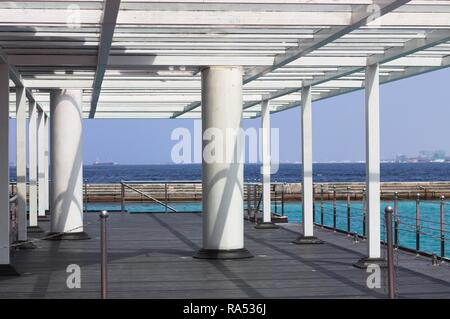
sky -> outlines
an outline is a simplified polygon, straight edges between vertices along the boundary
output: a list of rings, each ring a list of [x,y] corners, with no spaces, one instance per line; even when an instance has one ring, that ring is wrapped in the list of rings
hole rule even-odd
[[[380,91],[381,159],[392,159],[398,154],[414,156],[423,150],[444,150],[450,156],[450,68],[436,71],[382,85]],[[146,164],[171,163],[171,149],[178,142],[171,140],[171,134],[174,129],[181,127],[187,128],[193,132],[193,120],[178,119],[85,119],[83,125],[83,155],[85,164],[89,164],[97,160],[104,161],[112,161],[122,164]],[[364,90],[360,90],[313,103],[313,160],[317,162],[340,161],[363,161],[365,157]],[[301,162],[300,108],[298,107],[271,115],[271,126],[279,129],[279,162]],[[10,162],[15,164],[15,120],[10,119]],[[261,119],[243,120],[243,128],[255,127],[259,129]]]

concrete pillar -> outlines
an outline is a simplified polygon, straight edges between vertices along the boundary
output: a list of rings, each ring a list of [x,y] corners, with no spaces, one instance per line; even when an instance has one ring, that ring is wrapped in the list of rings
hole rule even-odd
[[[261,104],[261,116],[262,138],[262,164],[261,169],[263,194],[262,198],[263,214],[263,218],[262,223],[258,223],[255,227],[257,229],[271,229],[278,228],[278,226],[271,222],[271,180],[270,176],[271,172],[270,143],[270,105],[268,100],[263,100]]]
[[[205,68],[202,72],[202,119],[203,143],[202,172],[203,202],[203,247],[194,257],[198,258],[219,259],[248,258],[252,255],[244,248],[243,181],[243,159],[241,126],[242,114],[242,67],[213,67]]]
[[[366,200],[366,218],[367,240],[368,248],[367,257],[358,261],[355,265],[360,268],[365,268],[370,264],[377,264],[381,266],[386,266],[385,260],[381,258],[380,235],[380,134],[379,111],[379,64],[366,66],[365,92],[366,104],[365,116],[366,126],[366,187],[367,191]]]
[[[7,64],[0,63],[0,275],[18,275],[15,270],[10,264],[10,220],[9,197],[9,69]]]
[[[48,139],[49,131],[49,119],[47,113],[44,118],[44,179],[45,199],[45,203],[44,207],[45,211],[49,211],[50,201],[49,196],[50,198],[49,181],[49,137]]]
[[[82,90],[54,90],[50,92],[51,125],[51,175],[52,179],[51,196],[51,233],[62,233],[55,239],[87,239],[89,238],[83,230],[82,156]]]
[[[27,106],[26,91],[24,87],[17,86],[16,89],[16,160],[17,198],[18,241],[22,242],[27,240],[27,194],[26,171],[26,110]]]
[[[302,135],[301,139],[302,157],[302,174],[303,178],[302,183],[302,220],[303,234],[293,242],[296,244],[319,244],[323,242],[314,237],[313,230],[314,223],[313,216],[313,165],[312,142],[312,97],[311,86],[302,87],[302,93],[301,98],[302,102],[301,109],[301,123]]]
[[[45,161],[45,114],[43,111],[39,111],[38,114],[38,218],[46,220],[45,206],[46,190],[44,177]]]
[[[37,106],[35,101],[30,101],[29,106],[29,125],[28,129],[29,149],[29,221],[28,232],[43,232],[38,225],[38,210],[37,177]]]

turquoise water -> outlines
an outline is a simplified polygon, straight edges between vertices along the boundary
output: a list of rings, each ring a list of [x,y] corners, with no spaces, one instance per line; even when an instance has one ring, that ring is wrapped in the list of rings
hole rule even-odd
[[[431,201],[422,201],[420,205],[421,227],[420,250],[430,253],[434,253],[440,256],[440,234],[439,230],[440,210],[439,202]],[[415,201],[399,201],[399,245],[415,250],[416,244],[415,226],[416,206]],[[362,210],[363,206],[361,202],[352,202],[351,206],[350,231],[354,233],[363,234],[363,217]],[[289,202],[284,204],[284,213],[288,218],[289,222],[294,223],[299,223],[302,218],[302,212],[301,202]],[[149,212],[164,212],[164,208],[157,204],[151,203],[127,203],[126,208],[130,213]],[[336,206],[336,228],[343,230],[347,230],[347,206],[345,201],[337,201]],[[189,203],[170,203],[169,205],[175,209],[180,213],[187,212],[200,212],[202,207],[201,202],[191,202]],[[88,203],[88,210],[98,210],[120,211],[121,207],[120,203]],[[450,256],[450,206],[446,204],[445,221],[445,234],[446,238],[445,257]],[[324,225],[333,227],[333,205],[331,201],[325,201],[323,205],[323,212]],[[385,240],[385,234],[384,213],[381,211],[388,205],[394,206],[392,201],[383,201],[380,210],[382,225],[381,238]],[[315,213],[315,222],[320,224],[321,220],[321,209],[320,202],[316,202]],[[272,203],[272,211],[281,214],[281,205]]]

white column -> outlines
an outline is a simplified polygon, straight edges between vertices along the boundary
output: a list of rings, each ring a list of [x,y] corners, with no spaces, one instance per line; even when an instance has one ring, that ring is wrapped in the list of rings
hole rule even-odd
[[[269,102],[270,101],[266,100],[262,102],[261,120],[262,122],[262,162],[263,196],[263,222],[271,222],[271,203],[270,182],[271,184],[270,175],[270,111]]]
[[[28,131],[29,141],[29,227],[38,227],[37,208],[38,203],[37,196],[37,107],[35,101],[30,101],[29,106],[29,127]]]
[[[45,217],[45,206],[46,190],[44,177],[45,161],[45,155],[44,157],[45,151],[45,125],[44,123],[45,115],[43,111],[39,111],[38,114],[38,216]]]
[[[17,187],[17,196],[18,194],[17,205],[18,231],[18,241],[27,241],[27,195],[26,172],[26,115],[27,101],[25,88],[17,86],[16,89],[16,165]]]
[[[88,239],[87,235],[83,231],[83,207],[82,178],[82,90],[53,90],[50,95],[51,123],[51,175],[52,179],[51,196],[51,232],[55,233],[59,233],[66,232],[57,239]]]
[[[366,175],[367,201],[367,223],[368,255],[368,259],[378,259],[381,257],[380,244],[380,135],[379,112],[379,64],[367,66],[366,71],[365,89],[366,101]]]
[[[302,168],[303,172],[302,191],[303,204],[302,202],[303,220],[303,233],[305,237],[309,237],[313,236],[313,177],[312,170],[313,168],[312,161],[312,109],[311,86],[307,86],[302,88],[302,104],[301,108],[302,126]]]
[[[271,144],[270,135],[270,102],[267,100],[263,100],[261,104],[261,117],[262,139],[261,143],[262,153],[262,164],[261,169],[263,194],[262,198],[263,216],[263,222],[256,225],[255,228],[260,229],[266,229],[277,228],[279,227],[271,222],[271,178],[270,174],[271,170],[271,160],[270,156],[271,152],[270,148]]]
[[[202,72],[202,120],[203,142],[202,175],[203,203],[203,248],[194,257],[199,258],[240,258],[251,257],[250,253],[244,248],[243,209],[243,158],[241,135],[240,135],[242,115],[242,67],[213,67],[205,68]],[[229,134],[232,130],[234,134]]]
[[[313,170],[312,135],[312,99],[311,86],[302,87],[301,102],[301,127],[302,169],[302,217],[303,235],[298,238],[294,243],[299,244],[319,244],[323,242],[314,237],[313,228],[314,223],[313,216]]]
[[[47,114],[46,113],[44,120],[44,177],[45,199],[45,203],[44,207],[47,211],[49,210],[50,202],[49,177],[49,137],[49,119]]]
[[[10,261],[10,221],[9,198],[9,74],[8,65],[0,63],[0,274],[4,272],[9,267]]]

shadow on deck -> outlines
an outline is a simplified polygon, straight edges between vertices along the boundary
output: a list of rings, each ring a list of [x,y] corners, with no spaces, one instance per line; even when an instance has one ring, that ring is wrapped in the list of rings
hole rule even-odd
[[[385,275],[382,279],[382,287],[378,289],[369,289],[366,284],[369,273],[355,268],[351,265],[365,254],[365,242],[353,243],[351,239],[341,234],[316,228],[316,236],[327,242],[322,245],[299,246],[290,243],[298,236],[299,224],[285,224],[280,229],[256,230],[251,223],[245,221],[245,233],[246,247],[254,254],[255,258],[243,260],[217,261],[193,259],[192,255],[201,247],[201,214],[123,214],[111,214],[108,220],[109,252],[109,298],[385,298],[387,294]],[[23,274],[18,277],[0,277],[0,298],[99,298],[100,273],[99,262],[99,227],[97,214],[86,214],[85,220],[88,224],[85,229],[93,239],[85,241],[37,241],[38,249],[17,251],[13,259],[17,269]],[[447,263],[432,267],[430,259],[401,252],[399,256],[399,265],[397,280],[400,298],[450,298],[450,268]],[[69,274],[65,270],[70,263],[81,266],[81,289],[67,289],[66,281]],[[48,222],[41,225],[48,228]]]

